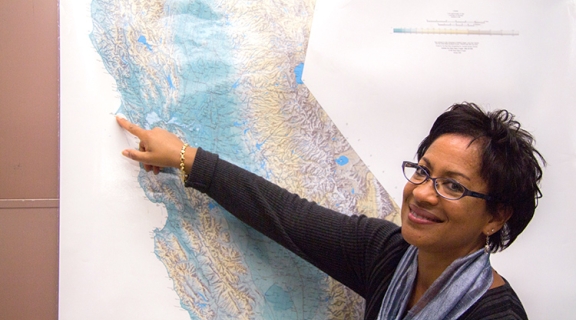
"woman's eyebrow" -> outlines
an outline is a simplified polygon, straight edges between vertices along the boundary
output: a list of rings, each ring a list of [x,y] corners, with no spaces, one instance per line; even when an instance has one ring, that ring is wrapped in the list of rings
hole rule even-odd
[[[420,159],[420,160],[425,162],[425,166],[429,168],[431,168],[431,165],[429,160],[424,156]]]
[[[444,176],[447,177],[453,178],[456,177],[461,177],[469,181],[471,181],[471,179],[466,175],[460,172],[456,171],[447,171]],[[431,174],[433,170],[433,167],[431,163],[426,157],[422,157],[420,160],[425,162],[425,165],[429,170]]]
[[[465,179],[469,181],[471,181],[471,179],[469,177],[462,173],[454,171],[447,171],[446,174],[446,176],[451,177],[455,177],[455,176],[464,178]]]

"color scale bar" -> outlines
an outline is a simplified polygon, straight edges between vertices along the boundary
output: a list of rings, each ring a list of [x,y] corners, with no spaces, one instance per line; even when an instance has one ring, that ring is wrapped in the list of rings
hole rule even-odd
[[[520,32],[512,30],[510,31],[502,30],[476,30],[454,29],[449,29],[427,28],[393,28],[393,33],[418,34],[443,34],[466,35],[491,35],[514,36],[518,36]]]

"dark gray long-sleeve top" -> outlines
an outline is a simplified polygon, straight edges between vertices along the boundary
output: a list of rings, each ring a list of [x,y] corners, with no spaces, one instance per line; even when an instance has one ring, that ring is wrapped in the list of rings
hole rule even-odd
[[[213,154],[199,148],[191,172],[186,182],[186,187],[192,187],[210,196],[228,211],[239,219],[298,255],[359,294],[366,300],[365,319],[376,319],[384,296],[397,266],[408,246],[402,237],[399,226],[385,220],[363,216],[350,216],[325,208],[298,196],[262,178],[223,160]],[[491,289],[465,313],[458,319],[528,319],[520,301],[508,282],[503,286]]]

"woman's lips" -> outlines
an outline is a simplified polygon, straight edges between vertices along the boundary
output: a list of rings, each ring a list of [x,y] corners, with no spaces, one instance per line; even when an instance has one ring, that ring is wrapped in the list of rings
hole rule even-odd
[[[426,211],[413,206],[410,206],[410,210],[408,216],[410,220],[416,223],[424,224],[439,223],[443,222],[443,221],[437,218],[437,217],[430,213]]]

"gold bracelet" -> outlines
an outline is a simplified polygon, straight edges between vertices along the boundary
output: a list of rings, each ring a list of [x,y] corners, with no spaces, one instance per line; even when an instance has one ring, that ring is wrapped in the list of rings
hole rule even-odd
[[[185,171],[185,162],[184,164],[185,158],[185,151],[187,147],[189,147],[190,146],[186,143],[184,143],[180,153],[180,165],[181,177],[184,184],[188,176]]]

